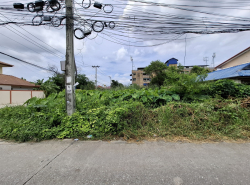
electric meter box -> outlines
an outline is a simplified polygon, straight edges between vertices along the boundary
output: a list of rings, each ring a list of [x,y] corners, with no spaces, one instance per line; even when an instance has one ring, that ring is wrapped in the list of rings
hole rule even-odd
[[[66,71],[65,67],[66,65],[66,61],[60,61],[61,65],[61,71]]]
[[[13,6],[15,9],[24,9],[24,4],[20,3],[14,3]]]
[[[37,1],[35,1],[35,5],[36,7],[40,6],[44,6],[45,4],[45,2],[41,0]]]
[[[102,8],[102,4],[98,2],[95,2],[94,5],[95,8],[101,9]]]
[[[43,21],[51,21],[51,17],[49,16],[43,16]]]

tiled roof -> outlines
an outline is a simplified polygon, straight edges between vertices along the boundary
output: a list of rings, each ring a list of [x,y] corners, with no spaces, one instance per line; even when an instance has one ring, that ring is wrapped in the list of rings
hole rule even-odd
[[[17,86],[32,87],[38,87],[40,86],[36,86],[36,85],[29,82],[13,76],[9,75],[0,74],[0,85],[10,85]]]
[[[228,68],[220,70],[214,71],[215,72],[208,73],[208,75],[205,80],[205,81],[216,80],[228,78],[240,77],[244,77],[249,76],[250,78],[250,63],[245,63],[247,64],[244,64]]]
[[[0,67],[12,67],[14,66],[0,61]]]
[[[239,53],[235,55],[229,59],[215,67],[215,69],[218,68],[220,68],[227,63],[236,58],[249,51],[250,49],[250,47],[247,48]]]

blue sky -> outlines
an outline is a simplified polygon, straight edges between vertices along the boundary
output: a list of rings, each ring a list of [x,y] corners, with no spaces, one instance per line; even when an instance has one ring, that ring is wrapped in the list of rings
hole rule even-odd
[[[177,39],[163,45],[152,47],[138,47],[116,44],[105,39],[105,35],[92,33],[90,37],[80,40],[74,39],[75,58],[77,62],[77,66],[80,73],[86,74],[89,79],[94,81],[95,73],[95,69],[91,66],[99,64],[98,75],[98,85],[104,84],[108,86],[110,81],[108,76],[126,85],[130,84],[130,76],[132,68],[132,64],[130,58],[133,57],[134,65],[134,69],[147,66],[151,61],[158,60],[164,62],[171,58],[177,58],[182,65],[184,65],[185,48],[186,46],[186,54],[185,65],[198,65],[205,64],[203,57],[209,57],[208,65],[212,63],[212,54],[216,52],[215,65],[218,65],[249,46],[249,39],[250,32],[241,32],[239,33],[232,33],[214,34],[210,35],[204,34],[200,35],[196,34],[185,34]],[[14,24],[9,26],[0,26],[0,31],[1,51],[27,61],[44,67],[55,66],[60,70],[60,61],[64,59],[65,49],[65,28],[60,29],[44,26],[23,26],[24,30]],[[46,71],[35,68],[0,54],[0,61],[15,65],[11,68],[4,68],[3,73],[6,74],[24,78],[30,81],[34,81],[38,79],[48,79],[52,74]],[[168,11],[161,7],[141,7],[145,11],[159,11],[162,13],[170,13],[178,15],[192,15],[190,13],[177,10],[172,10]],[[224,10],[210,10],[210,12],[221,13],[229,15],[235,15],[243,17],[249,17],[249,11],[237,10],[232,11]],[[113,14],[125,13],[130,11],[129,5],[123,7],[124,9],[117,12],[115,6]],[[167,3],[176,3],[189,4],[189,1],[173,0]],[[111,0],[107,1],[103,0],[102,3],[111,4],[115,4],[120,1]],[[155,44],[154,40],[143,42],[144,46]],[[33,15],[23,18],[19,17],[18,21],[24,19],[30,22]],[[6,20],[6,16],[10,16],[8,13],[4,16],[0,14],[0,19]],[[110,33],[115,33],[119,28],[119,24],[114,30],[109,30]],[[99,12],[91,6],[94,15]],[[133,28],[127,35],[133,36]],[[133,43],[135,39],[127,38],[129,42]],[[206,15],[192,14],[193,16],[208,16]],[[163,3],[163,0],[156,0],[155,2]],[[11,3],[5,3],[4,5],[11,5]],[[140,36],[147,38],[143,34]]]

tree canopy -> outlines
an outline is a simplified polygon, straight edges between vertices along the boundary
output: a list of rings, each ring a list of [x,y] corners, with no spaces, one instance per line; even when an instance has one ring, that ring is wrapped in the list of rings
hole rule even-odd
[[[53,71],[53,76],[51,77],[46,81],[43,80],[45,79],[39,80],[38,79],[35,83],[36,85],[40,85],[40,87],[39,89],[44,91],[46,95],[47,96],[52,93],[59,92],[65,89],[65,74],[63,73],[58,72],[57,68],[55,67],[49,67],[50,71]],[[90,81],[86,76],[85,74],[78,74],[75,81],[79,83],[78,87],[77,85],[76,88],[77,89],[95,89],[95,87],[94,82]]]
[[[150,75],[151,76],[151,80],[150,84],[160,86],[162,86],[165,80],[166,76],[165,71],[167,68],[166,64],[165,64],[162,62],[158,60],[154,61],[152,61],[149,66],[147,66],[144,70],[145,73]]]
[[[200,67],[199,66],[195,66],[191,69],[190,73],[193,74],[194,73],[198,75],[206,74],[210,72],[209,69]]]
[[[111,88],[122,87],[123,87],[123,84],[118,82],[119,81],[113,80],[112,80],[111,84]]]

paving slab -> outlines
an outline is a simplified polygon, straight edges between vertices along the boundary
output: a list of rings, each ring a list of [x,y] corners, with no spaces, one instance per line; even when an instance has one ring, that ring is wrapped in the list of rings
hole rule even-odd
[[[232,184],[243,185],[250,184],[250,143],[199,143],[175,143],[159,141],[158,142],[128,143],[124,141],[114,141],[110,142],[96,141],[53,140],[39,143],[21,143],[23,144],[0,142],[0,184],[41,185],[46,185],[53,184],[57,185],[108,184],[122,185],[129,184],[164,184],[179,185],[192,184],[196,185],[211,184]]]

